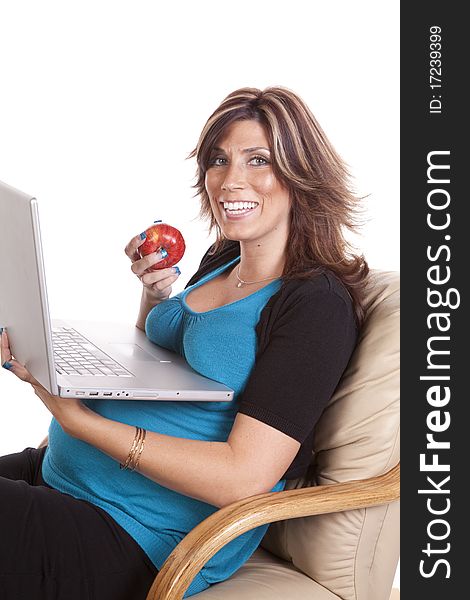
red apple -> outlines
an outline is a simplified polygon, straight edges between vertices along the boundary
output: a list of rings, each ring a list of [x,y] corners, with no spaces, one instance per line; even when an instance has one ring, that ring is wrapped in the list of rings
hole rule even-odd
[[[173,266],[180,261],[185,251],[185,241],[180,231],[176,228],[157,220],[153,225],[145,230],[146,238],[143,244],[139,248],[139,252],[142,257],[164,248],[169,255],[149,268],[151,270],[157,270]]]

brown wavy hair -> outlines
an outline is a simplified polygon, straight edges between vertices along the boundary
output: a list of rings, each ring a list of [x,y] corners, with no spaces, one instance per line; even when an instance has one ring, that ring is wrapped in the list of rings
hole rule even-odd
[[[350,186],[350,175],[345,164],[336,152],[313,115],[302,99],[289,89],[282,87],[269,87],[263,90],[247,87],[236,90],[227,96],[209,118],[202,131],[197,145],[188,158],[197,158],[196,182],[194,186],[201,200],[200,217],[209,222],[209,232],[216,230],[217,238],[212,250],[213,254],[224,244],[224,236],[213,214],[205,185],[205,176],[208,169],[211,150],[223,136],[227,127],[237,120],[255,120],[263,126],[268,137],[274,174],[289,192],[291,200],[290,227],[284,270],[282,274],[283,280],[311,278],[328,268],[339,278],[348,291],[352,299],[358,323],[361,324],[364,316],[363,296],[369,270],[364,256],[355,254],[353,248],[344,236],[346,230],[356,231],[359,225],[360,198],[355,195]]]

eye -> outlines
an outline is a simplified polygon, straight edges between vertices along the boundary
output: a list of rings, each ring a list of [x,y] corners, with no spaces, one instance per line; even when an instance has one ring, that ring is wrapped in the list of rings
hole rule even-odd
[[[227,163],[227,159],[221,156],[214,156],[216,157],[212,157],[209,161],[209,167],[214,166],[222,166],[226,164]]]
[[[262,156],[258,155],[254,156],[250,159],[249,164],[252,164],[256,166],[263,166],[269,164],[269,163],[268,159]]]

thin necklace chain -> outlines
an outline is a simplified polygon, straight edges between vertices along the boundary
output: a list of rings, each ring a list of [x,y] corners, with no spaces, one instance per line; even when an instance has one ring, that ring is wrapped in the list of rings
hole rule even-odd
[[[279,277],[279,276],[268,277],[260,280],[254,281],[246,281],[240,278],[239,274],[240,270],[240,266],[239,264],[236,270],[236,275],[238,282],[237,287],[241,287],[242,285],[246,285],[260,283],[266,281],[275,279]]]

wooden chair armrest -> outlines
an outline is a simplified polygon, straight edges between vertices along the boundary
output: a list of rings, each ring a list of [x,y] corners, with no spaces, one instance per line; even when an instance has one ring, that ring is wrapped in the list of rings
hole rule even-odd
[[[234,503],[215,512],[187,534],[170,555],[159,572],[147,596],[147,600],[181,600],[193,579],[210,558],[216,554],[222,547],[240,535],[261,525],[288,519],[368,507],[388,503],[399,499],[400,464],[397,464],[393,469],[382,475],[362,480],[269,493],[253,496]]]

